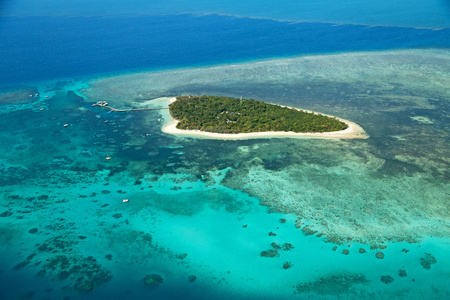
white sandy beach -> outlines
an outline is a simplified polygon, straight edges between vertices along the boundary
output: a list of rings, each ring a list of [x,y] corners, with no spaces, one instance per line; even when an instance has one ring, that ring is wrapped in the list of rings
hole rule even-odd
[[[366,139],[369,137],[362,127],[353,122],[338,118],[338,120],[347,124],[348,128],[341,131],[318,133],[307,133],[285,132],[260,132],[250,133],[228,134],[214,133],[195,130],[182,130],[175,127],[179,121],[171,117],[169,111],[165,119],[165,123],[162,128],[163,132],[170,134],[182,136],[213,139],[234,140],[252,139],[271,138],[324,138],[347,139]],[[170,98],[170,103],[176,102],[176,97]],[[325,116],[334,117],[329,115]],[[290,107],[288,108],[297,109]]]

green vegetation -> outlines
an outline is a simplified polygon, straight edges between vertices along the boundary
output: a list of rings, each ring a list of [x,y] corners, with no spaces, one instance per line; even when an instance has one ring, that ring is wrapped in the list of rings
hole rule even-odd
[[[177,129],[194,130],[198,130],[217,133],[242,133],[276,131],[311,132],[330,132],[343,130],[347,128],[346,124],[334,118],[317,114],[306,112],[267,103],[251,99],[240,99],[227,97],[205,96],[182,96],[169,106],[171,115],[176,119],[180,121],[177,125]]]

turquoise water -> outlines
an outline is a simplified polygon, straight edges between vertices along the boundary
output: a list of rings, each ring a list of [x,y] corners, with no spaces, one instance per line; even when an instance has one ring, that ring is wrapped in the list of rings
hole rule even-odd
[[[447,1],[311,1],[167,1],[155,4],[147,1],[108,2],[19,0],[1,3],[0,35],[2,64],[0,81],[0,299],[440,299],[450,299],[449,138],[450,61],[448,32],[450,21]],[[113,113],[91,104],[106,99],[113,108],[166,107],[170,97],[193,94],[208,94],[250,98],[325,113],[353,121],[363,127],[371,138],[363,140],[297,138],[240,140],[232,141],[179,137],[163,133],[160,128],[169,118],[167,109]]]

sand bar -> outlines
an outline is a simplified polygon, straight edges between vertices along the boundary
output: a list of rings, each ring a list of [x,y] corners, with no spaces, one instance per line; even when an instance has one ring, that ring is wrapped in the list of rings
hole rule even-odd
[[[307,133],[285,132],[259,132],[249,133],[229,134],[215,133],[196,130],[182,130],[175,127],[179,121],[171,117],[169,112],[168,117],[162,128],[162,131],[168,134],[190,137],[213,139],[234,140],[252,139],[271,138],[320,138],[351,139],[366,139],[369,137],[362,127],[353,122],[338,118],[338,120],[347,124],[348,128],[341,131],[318,133]],[[176,97],[170,98],[170,103],[176,102]],[[326,116],[333,117],[333,116],[322,114]],[[289,107],[290,108],[300,110],[300,109]]]

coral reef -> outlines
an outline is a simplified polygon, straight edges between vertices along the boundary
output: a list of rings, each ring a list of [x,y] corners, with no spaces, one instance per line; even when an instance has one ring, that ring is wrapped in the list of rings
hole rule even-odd
[[[281,245],[280,247],[276,242],[272,242],[274,243],[271,243],[271,246],[274,248],[272,249],[279,250],[281,249]]]
[[[301,229],[304,234],[308,236],[309,235],[313,235],[317,233],[319,231],[311,229],[312,228],[308,225],[306,226],[305,226],[302,228]]]
[[[442,180],[435,181],[432,174],[418,174],[404,178],[399,175],[386,174],[385,160],[375,154],[371,146],[361,144],[352,151],[347,151],[345,143],[334,145],[334,151],[327,150],[323,144],[316,148],[320,155],[304,151],[297,152],[298,147],[292,150],[287,143],[282,150],[273,145],[255,152],[263,162],[259,164],[256,162],[250,165],[243,163],[237,169],[233,169],[225,179],[224,184],[230,188],[242,190],[252,196],[258,198],[261,204],[269,207],[271,211],[298,216],[295,222],[296,228],[301,228],[304,235],[321,235],[329,242],[339,244],[348,242],[349,237],[352,241],[375,245],[382,249],[383,243],[397,241],[416,242],[429,235],[448,236],[450,227],[443,214],[447,188]],[[291,151],[290,154],[284,154],[277,160],[278,164],[286,163],[288,165],[276,170],[269,169],[264,162],[267,155],[265,151],[285,153]],[[400,189],[408,192],[401,198],[396,191]],[[428,179],[436,184],[420,184]],[[406,229],[402,227],[404,223],[412,224]],[[376,187],[367,192],[366,186]],[[422,195],[430,195],[429,199],[423,199]],[[431,201],[434,205],[424,205]],[[298,161],[308,161],[304,163]],[[426,225],[422,226],[423,221]]]
[[[143,279],[145,285],[150,287],[154,288],[158,287],[161,283],[163,283],[163,277],[157,274],[148,274],[150,275],[146,275]]]
[[[288,269],[292,267],[292,263],[290,262],[285,262],[283,265],[283,269]]]
[[[294,246],[290,243],[284,243],[282,247],[280,248],[284,251],[288,251],[294,249]]]
[[[381,281],[386,284],[389,284],[393,282],[394,280],[394,278],[388,275],[384,276],[381,276]]]
[[[425,253],[425,256],[421,258],[420,259],[420,264],[421,264],[423,268],[428,270],[431,269],[431,265],[437,263],[437,262],[436,258],[432,255],[428,253]]]
[[[347,294],[353,292],[356,285],[363,284],[368,282],[364,275],[352,273],[346,274],[333,274],[321,277],[317,281],[301,283],[296,286],[297,293],[312,293],[324,295],[331,295],[336,296],[342,294]]]
[[[31,254],[22,262],[16,265],[13,269],[17,270],[33,263],[40,268],[37,274],[39,276],[61,281],[65,280],[69,281],[66,289],[80,293],[88,292],[98,287],[107,283],[112,277],[112,273],[99,264],[95,258],[91,256],[84,256],[77,253],[74,248],[79,243],[63,235],[47,239],[44,243],[36,245],[36,252]],[[65,227],[61,225],[55,225],[56,228]]]
[[[261,257],[267,257],[272,258],[280,256],[277,250],[275,249],[269,249],[271,250],[262,251],[260,254]]]
[[[8,217],[14,214],[9,210],[7,211],[6,211],[0,214],[0,217]]]

